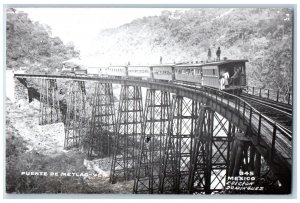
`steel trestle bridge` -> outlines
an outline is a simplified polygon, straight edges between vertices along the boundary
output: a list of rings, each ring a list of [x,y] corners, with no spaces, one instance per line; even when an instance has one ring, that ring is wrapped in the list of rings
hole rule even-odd
[[[251,97],[249,93],[240,97],[208,87],[185,84],[181,82],[168,82],[111,77],[87,77],[52,75],[15,74],[16,79],[26,80],[35,78],[40,80],[40,125],[64,121],[65,125],[65,149],[82,147],[84,142],[87,146],[89,159],[111,157],[112,163],[110,178],[111,182],[130,180],[134,180],[133,193],[153,194],[176,193],[200,193],[207,194],[224,191],[229,177],[238,176],[240,171],[253,173],[258,180],[273,173],[274,183],[278,180],[284,189],[283,193],[289,193],[291,189],[292,165],[292,128],[268,114],[264,110],[263,104],[246,99],[245,95]],[[68,84],[66,115],[62,115],[59,108],[57,79]],[[86,108],[87,92],[85,87],[87,82],[93,82],[95,87],[92,97],[92,112],[90,119],[87,115]],[[115,105],[112,84],[121,84],[121,89],[118,108]],[[141,87],[147,88],[145,105],[142,98]]]

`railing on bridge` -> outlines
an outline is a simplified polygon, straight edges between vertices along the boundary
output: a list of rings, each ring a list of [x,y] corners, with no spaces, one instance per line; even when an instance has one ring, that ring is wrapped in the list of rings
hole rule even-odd
[[[248,136],[251,136],[255,142],[254,145],[259,146],[262,144],[267,145],[267,149],[264,153],[264,158],[270,162],[276,162],[276,158],[280,158],[280,165],[284,168],[290,168],[291,164],[290,162],[292,155],[292,132],[266,116],[257,110],[244,100],[237,96],[208,87],[195,88],[182,86],[167,82],[165,83],[160,83],[151,81],[126,79],[106,78],[100,79],[109,82],[116,82],[118,79],[120,84],[131,84],[135,83],[142,86],[171,92],[189,98],[197,100],[205,98],[212,102],[210,107],[213,109],[224,109],[232,112],[239,117],[238,122],[243,122],[243,125],[248,127],[253,132]],[[98,78],[73,77],[69,78],[88,80],[101,80]],[[55,78],[63,78],[63,76],[55,76]],[[286,176],[285,172],[280,174]],[[45,76],[49,78],[54,76]]]
[[[276,151],[279,151],[287,156],[291,156],[292,154],[291,144],[292,140],[292,132],[266,116],[257,110],[248,103],[242,99],[234,95],[224,92],[207,87],[202,87],[203,91],[208,93],[205,95],[217,104],[229,107],[231,105],[229,101],[234,101],[234,107],[235,111],[239,114],[245,124],[250,127],[252,131],[256,133],[257,137],[257,145],[259,145],[263,136],[265,137],[264,141],[271,145],[271,149],[269,155],[270,161],[272,161],[274,157]],[[283,147],[289,145],[287,148]],[[271,137],[267,136],[271,134]]]
[[[292,105],[292,93],[290,92],[286,93],[279,90],[273,90],[262,88],[247,86],[247,93],[256,96],[260,96],[258,97],[269,99],[274,101],[288,104]]]

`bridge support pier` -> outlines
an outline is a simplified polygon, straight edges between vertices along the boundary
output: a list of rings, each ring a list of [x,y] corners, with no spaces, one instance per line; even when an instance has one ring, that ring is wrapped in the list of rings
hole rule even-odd
[[[118,180],[129,180],[134,178],[136,165],[137,163],[138,151],[140,143],[142,131],[143,113],[143,109],[141,87],[135,86],[126,85],[122,85],[121,90],[117,122],[117,135],[112,163],[111,174],[110,179],[112,183]]]
[[[68,82],[67,101],[67,111],[65,123],[65,138],[64,147],[65,149],[69,149],[73,147],[80,147],[83,135],[85,135],[86,131],[86,122],[85,107],[86,95],[85,86],[85,82],[83,81],[71,80],[73,81]]]
[[[236,133],[234,140],[232,144],[231,156],[230,161],[230,165],[229,169],[228,176],[239,176],[239,171],[241,170],[244,172],[248,172],[252,171],[253,172],[255,176],[259,177],[261,172],[261,156],[256,150],[251,141],[248,137],[246,137],[244,133]]]
[[[134,184],[134,193],[151,194],[159,192],[159,184],[161,180],[161,174],[163,163],[163,158],[165,147],[166,139],[168,128],[170,108],[170,93],[158,90],[152,89],[148,89],[147,91],[145,108],[144,115],[144,126],[141,141],[137,167],[136,172],[136,176]]]
[[[106,157],[112,155],[113,143],[116,133],[115,122],[115,114],[113,92],[112,83],[95,83],[95,89],[93,101],[92,117],[90,125],[89,137],[88,156],[89,158],[102,157],[100,158]]]
[[[171,120],[165,156],[163,175],[162,181],[160,188],[160,193],[193,193],[195,192],[209,194],[213,191],[222,191],[225,187],[228,174],[231,141],[236,129],[228,120],[215,112],[205,105],[197,103],[192,100],[180,97],[176,97],[173,102],[172,109]]]
[[[196,102],[190,99],[179,96],[173,96],[173,99],[171,111],[171,115],[167,138],[166,145],[162,175],[160,186],[160,193],[188,193],[188,181],[190,169],[190,165],[193,146],[195,129],[195,125],[198,115],[199,103]]]
[[[58,91],[56,79],[41,79],[40,100],[40,107],[39,124],[42,125],[56,123],[61,121],[61,115],[59,105],[58,95]]]
[[[209,160],[211,157],[211,144],[213,132],[213,117],[214,119],[213,113],[208,107],[204,105],[200,105],[200,109],[199,116],[197,120],[195,132],[195,140],[193,144],[193,152],[191,158],[191,169],[189,174],[188,187],[189,193],[192,193],[201,191],[206,193],[210,193],[211,171],[211,161]]]

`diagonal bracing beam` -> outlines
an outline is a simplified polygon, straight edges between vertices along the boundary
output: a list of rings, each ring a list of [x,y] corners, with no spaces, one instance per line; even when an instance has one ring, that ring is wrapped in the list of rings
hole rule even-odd
[[[211,170],[211,162],[209,159],[211,155],[211,145],[210,145],[212,134],[213,116],[213,112],[210,111],[208,107],[204,105],[200,105],[200,109],[199,116],[197,120],[195,131],[195,139],[193,148],[193,152],[191,158],[191,169],[189,175],[188,185],[189,193],[199,192],[199,193],[203,192],[208,193],[210,192]]]
[[[86,134],[86,115],[85,104],[86,100],[85,81],[72,80],[68,82],[67,101],[67,111],[65,123],[65,136],[64,147],[65,149],[69,149],[75,147],[80,147],[83,136]]]
[[[148,89],[146,96],[146,102],[144,112],[144,125],[139,154],[138,159],[138,163],[136,172],[136,176],[134,184],[134,193],[150,193],[148,194],[158,193],[159,189],[160,177],[161,177],[160,173],[162,169],[163,163],[163,154],[165,147],[166,138],[167,134],[169,119],[170,107],[170,93],[158,90],[152,89]]]
[[[173,99],[171,111],[171,115],[166,144],[162,174],[159,192],[162,193],[188,193],[188,181],[190,169],[190,164],[193,147],[194,135],[195,124],[198,117],[198,113],[199,103],[196,102],[190,99],[179,96],[173,96]]]
[[[231,149],[230,148],[233,136],[234,136],[236,128],[225,118],[213,111],[212,116],[213,121],[212,128],[212,133],[210,145],[211,148],[209,160],[210,160],[211,171],[210,176],[211,174],[210,187],[204,192],[208,193],[212,192],[216,192],[224,190],[228,176],[228,173],[230,161],[230,153]]]
[[[222,191],[225,187],[228,175],[230,161],[232,136],[234,136],[236,128],[227,120],[211,110],[207,105],[201,105],[198,121],[197,120],[196,134],[192,159],[192,165],[189,178],[189,193],[194,193],[195,192],[205,194],[209,194],[212,192]]]
[[[116,133],[115,122],[115,114],[113,92],[112,83],[95,83],[95,89],[93,101],[92,117],[90,125],[89,137],[88,144],[89,142],[88,151],[88,158],[101,158],[109,156],[112,156],[113,143],[115,138]]]
[[[143,116],[142,99],[141,87],[136,86],[122,85],[121,89],[117,123],[117,136],[116,138],[114,152],[110,177],[110,181],[114,183],[118,180],[130,180],[134,178],[135,173],[135,169],[137,162],[138,152],[141,139],[142,129]]]
[[[61,115],[59,106],[58,91],[56,79],[41,79],[40,100],[40,105],[39,124],[42,125],[56,123],[61,121]]]

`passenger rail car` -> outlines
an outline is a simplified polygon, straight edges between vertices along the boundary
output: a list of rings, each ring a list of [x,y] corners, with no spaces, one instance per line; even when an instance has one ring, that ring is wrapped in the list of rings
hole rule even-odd
[[[128,76],[129,78],[134,77],[132,78],[137,78],[146,80],[152,77],[151,72],[151,67],[147,66],[127,66]]]
[[[175,79],[178,81],[186,81],[196,83],[201,83],[202,81],[202,69],[201,64],[182,64],[180,65],[176,65],[175,70]]]
[[[100,75],[100,72],[101,68],[99,67],[88,67],[87,70],[87,75],[94,76],[96,77]]]
[[[108,66],[106,70],[104,69],[101,70],[102,74],[103,76],[103,74],[107,74],[108,76],[119,77],[127,77],[128,75],[128,70],[126,66]]]
[[[236,94],[241,94],[242,90],[246,88],[246,67],[245,63],[249,61],[247,60],[226,60],[224,61],[223,61],[208,63],[201,65],[202,71],[202,85],[221,89],[227,92],[228,92]],[[223,77],[224,79],[224,85],[222,89],[220,82],[221,83]]]
[[[164,64],[148,65],[144,66],[140,65],[114,66],[91,68],[87,70],[77,67],[72,67],[68,69],[64,66],[62,72],[74,72],[74,74],[87,75],[104,77],[125,78],[143,80],[170,82],[176,82],[200,85],[216,88],[228,92],[236,94],[240,94],[245,87],[246,89],[246,63],[249,60],[227,60],[205,63],[183,64]]]
[[[183,64],[175,66],[175,80],[192,82],[196,83],[200,83],[204,86],[212,87],[215,88],[220,89],[224,91],[236,94],[241,94],[242,90],[246,88],[246,67],[245,63],[249,60],[226,60],[222,61],[198,64]],[[223,86],[220,85],[224,82]],[[220,79],[224,78],[224,80]]]
[[[174,65],[153,65],[155,66],[151,66],[152,78],[158,80],[162,80],[171,81],[175,80],[175,75],[174,73],[175,69]]]

